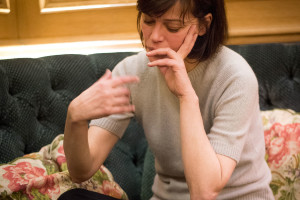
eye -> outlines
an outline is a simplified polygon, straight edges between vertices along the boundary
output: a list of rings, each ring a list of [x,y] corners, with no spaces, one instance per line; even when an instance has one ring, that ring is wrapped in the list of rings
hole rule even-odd
[[[182,27],[175,27],[177,28],[173,27],[167,27],[167,30],[170,32],[174,33],[178,32],[181,28]]]
[[[148,25],[152,25],[156,22],[153,20],[148,20],[144,19],[143,22]]]

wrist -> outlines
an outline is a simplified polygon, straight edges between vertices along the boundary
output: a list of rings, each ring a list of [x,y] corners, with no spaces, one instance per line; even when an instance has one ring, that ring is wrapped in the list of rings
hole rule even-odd
[[[67,120],[71,123],[87,123],[87,120],[83,120],[82,121],[81,116],[80,112],[77,111],[77,106],[73,104],[75,103],[73,102],[71,102],[68,108],[67,115]]]
[[[199,99],[197,95],[196,96],[195,92],[185,95],[183,95],[178,97],[181,104],[182,103],[186,103],[184,102],[191,103],[197,103],[197,104],[199,103]]]

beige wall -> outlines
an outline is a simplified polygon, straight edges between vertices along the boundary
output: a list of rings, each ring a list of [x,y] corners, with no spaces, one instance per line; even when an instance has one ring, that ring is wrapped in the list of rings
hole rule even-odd
[[[112,5],[121,4],[129,4],[127,6],[104,8],[100,8],[102,0],[87,0],[83,1],[77,0],[0,0],[0,46],[22,44],[32,44],[73,41],[108,40],[117,40],[138,39],[138,35],[136,31],[136,9],[134,5],[135,0],[110,0]],[[230,44],[238,44],[264,42],[281,42],[300,41],[300,0],[226,0],[226,4],[229,24]],[[68,11],[69,8],[74,6],[82,9]],[[56,12],[53,12],[53,8],[57,8],[62,9]],[[89,8],[90,5],[94,5],[94,8]]]

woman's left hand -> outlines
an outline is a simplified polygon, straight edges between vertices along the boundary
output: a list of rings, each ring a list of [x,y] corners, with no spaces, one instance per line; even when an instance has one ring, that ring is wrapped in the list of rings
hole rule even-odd
[[[169,48],[162,48],[151,51],[146,54],[149,57],[156,57],[160,58],[148,63],[148,66],[151,67],[157,66],[161,72],[164,76],[168,86],[171,91],[178,97],[183,97],[195,92],[194,91],[190,82],[184,60],[187,56],[193,47],[198,35],[196,31],[196,25],[192,25],[189,30],[185,39],[183,43],[177,52]]]

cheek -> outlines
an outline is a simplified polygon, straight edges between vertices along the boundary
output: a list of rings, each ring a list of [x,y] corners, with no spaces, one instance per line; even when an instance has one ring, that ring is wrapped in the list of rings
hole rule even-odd
[[[177,52],[181,46],[185,38],[186,34],[178,33],[174,34],[173,32],[173,34],[168,36],[167,38],[169,46],[171,49]]]
[[[150,36],[151,32],[151,28],[150,27],[145,25],[145,24],[142,23],[141,26],[141,30],[143,35],[144,41],[148,39]]]
[[[185,28],[176,33],[171,33],[169,32],[166,38],[167,38],[168,42],[170,48],[177,52],[183,43],[185,39],[185,38],[187,35],[189,28],[190,27],[185,27]]]

